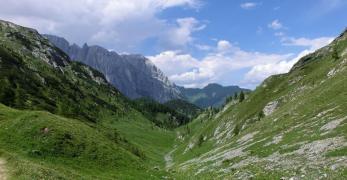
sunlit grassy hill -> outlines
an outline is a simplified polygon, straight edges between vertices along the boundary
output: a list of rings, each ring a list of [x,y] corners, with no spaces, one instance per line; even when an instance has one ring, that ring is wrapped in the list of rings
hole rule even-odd
[[[347,178],[347,86],[347,32],[345,32],[329,45],[301,59],[292,69],[289,73],[272,76],[266,80],[242,102],[235,100],[227,104],[220,112],[216,113],[209,111],[201,115],[191,123],[179,129],[177,139],[181,141],[176,145],[172,156],[174,165],[170,168],[180,177],[193,176],[197,179],[235,178],[246,179],[252,178],[267,179],[292,178],[309,179],[327,178],[332,179],[343,179]]]

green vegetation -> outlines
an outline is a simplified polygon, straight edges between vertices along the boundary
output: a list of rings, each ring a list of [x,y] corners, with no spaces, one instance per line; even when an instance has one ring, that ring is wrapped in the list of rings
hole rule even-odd
[[[63,178],[92,178],[98,176],[106,178],[125,178],[132,174],[133,178],[138,177],[152,177],[146,171],[145,161],[146,157],[139,149],[132,145],[116,131],[112,131],[102,128],[96,129],[78,120],[64,118],[46,112],[30,111],[22,111],[16,110],[0,105],[1,118],[0,119],[0,150],[7,159],[10,165],[10,174],[14,177],[26,179],[41,178],[45,178],[48,174],[52,179]],[[16,167],[19,163],[21,165]],[[154,174],[159,172],[152,172]]]
[[[187,125],[191,131],[187,135],[184,128],[177,129],[178,133],[184,136],[176,144],[177,148],[174,153],[174,175],[183,174],[187,176],[192,176],[196,179],[211,177],[217,177],[217,179],[246,179],[250,178],[261,179],[299,178],[316,179],[324,176],[333,179],[347,179],[346,167],[344,163],[346,154],[347,130],[346,117],[347,105],[346,81],[347,69],[347,32],[345,32],[330,45],[321,49],[314,53],[304,57],[295,65],[289,73],[273,76],[264,81],[253,93],[245,94],[245,99],[236,93],[222,109],[216,113],[208,111],[204,112],[196,119]],[[201,144],[201,134],[207,137]]]
[[[169,106],[165,104],[161,104],[153,100],[146,98],[141,98],[133,101],[133,107],[146,116],[146,118],[152,121],[156,125],[163,128],[173,128],[186,124],[193,119],[186,114],[182,113],[178,110],[179,106],[177,108],[173,106],[169,107]]]
[[[241,91],[239,97],[239,102],[243,102],[245,98],[245,93],[244,95],[243,91]]]
[[[205,87],[201,89],[197,88],[182,88],[180,89],[187,101],[198,106],[202,108],[206,108],[211,106],[216,108],[220,107],[225,104],[225,102],[227,98],[235,93],[236,94],[242,91],[246,92],[250,92],[250,90],[239,88],[241,87],[235,86],[228,86],[224,87],[218,84],[210,84]]]
[[[54,179],[137,179],[141,178],[154,179],[167,176],[167,172],[163,171],[164,163],[163,155],[171,149],[174,139],[173,132],[160,129],[134,108],[132,102],[121,95],[118,90],[109,85],[101,73],[81,63],[71,62],[67,56],[39,35],[36,31],[1,21],[0,28],[0,85],[0,102],[7,106],[0,105],[0,148],[1,156],[7,159],[10,171],[9,175],[15,179],[44,179],[48,177]],[[14,110],[9,107],[16,108],[20,110]]]
[[[202,109],[195,105],[188,102],[184,100],[176,99],[177,100],[172,100],[165,103],[163,104],[166,106],[177,111],[178,112],[186,116],[190,119],[192,119],[196,118],[198,114],[202,111]]]

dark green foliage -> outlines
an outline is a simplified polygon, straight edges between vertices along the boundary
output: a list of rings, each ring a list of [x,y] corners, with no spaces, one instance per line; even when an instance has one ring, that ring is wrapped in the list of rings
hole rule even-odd
[[[38,60],[23,56],[16,53],[3,46],[0,46],[0,55],[1,59],[0,66],[0,81],[2,85],[0,88],[0,102],[9,106],[22,109],[29,109],[46,110],[50,112],[59,114],[67,117],[84,119],[90,121],[95,122],[96,118],[103,108],[107,109],[111,112],[115,112],[119,111],[116,105],[93,95],[90,88],[94,86],[96,88],[96,83],[89,78],[80,74],[87,74],[83,70],[84,65],[77,63],[71,63],[71,66],[79,76],[80,87],[76,86],[73,80],[63,74],[56,69],[53,69],[47,65],[42,63],[38,64],[36,68],[41,70],[40,72],[36,72],[27,67],[30,65],[25,61],[32,61],[29,63],[39,63]],[[106,85],[102,85],[93,91],[97,93],[101,90],[103,94],[120,94],[116,90],[111,88]],[[70,70],[67,68],[65,73],[68,74]],[[120,101],[125,98],[119,97]]]
[[[224,105],[225,103],[226,97],[231,96],[235,93],[236,94],[240,92],[241,91],[249,92],[251,90],[241,88],[237,86],[222,86],[218,84],[210,84],[205,87],[201,89],[197,88],[180,88],[181,92],[182,92],[185,99],[191,103],[192,103],[202,108],[207,108],[211,106],[214,107],[220,107]]]
[[[245,98],[245,95],[243,91],[241,91],[239,97],[239,102],[243,102]]]
[[[265,115],[263,111],[260,111],[257,116],[257,119],[260,120],[265,117]]]
[[[235,91],[234,96],[235,101],[238,97],[238,95]]]
[[[195,105],[188,102],[184,100],[176,99],[177,100],[172,100],[165,103],[163,104],[166,106],[186,116],[191,119],[193,119],[200,113],[202,109]]]
[[[146,157],[146,156],[140,149],[135,146],[130,146],[130,151],[135,155],[142,159],[145,159]]]
[[[337,48],[335,47],[334,46],[332,53],[332,58],[335,62],[336,61],[340,58],[338,52]]]
[[[182,113],[180,113],[169,107],[165,105],[159,103],[155,101],[148,98],[139,98],[141,99],[134,100],[132,104],[134,108],[141,112],[149,119],[154,122],[157,126],[165,128],[173,128],[186,124],[190,122],[191,118]],[[159,116],[159,118],[155,117]]]
[[[233,100],[233,96],[228,96],[226,99],[225,104],[226,104],[232,101]]]
[[[15,99],[15,94],[14,90],[13,90],[8,82],[8,80],[1,79],[0,82],[1,83],[0,90],[0,101],[4,104],[8,106],[13,106],[16,98]]]
[[[199,147],[203,144],[204,140],[204,136],[203,135],[199,135],[198,139],[197,144]]]
[[[241,124],[236,124],[236,125],[233,130],[233,132],[235,136],[239,134],[241,130]]]
[[[190,134],[191,132],[191,128],[187,125],[186,124],[185,129],[186,134]]]

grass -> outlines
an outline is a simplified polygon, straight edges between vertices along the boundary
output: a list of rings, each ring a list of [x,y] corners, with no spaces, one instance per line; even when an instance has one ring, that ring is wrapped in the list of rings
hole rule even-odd
[[[13,165],[11,169],[20,164],[19,168],[12,173],[13,178],[30,179],[47,175],[57,178],[64,178],[73,179],[77,177],[91,179],[95,177],[112,179],[116,177],[129,179],[138,177],[151,178],[160,177],[168,174],[161,169],[164,165],[163,155],[172,147],[174,135],[172,131],[164,130],[156,126],[147,118],[136,110],[132,102],[126,98],[116,89],[107,83],[103,75],[99,72],[87,66],[77,62],[71,62],[65,54],[55,47],[51,46],[46,39],[42,38],[36,31],[14,25],[8,26],[1,24],[0,37],[1,42],[0,51],[0,102],[7,106],[0,105],[0,140],[0,149],[9,160],[9,164]],[[44,62],[48,59],[53,62]]]
[[[200,172],[201,177],[213,175],[222,178],[241,178],[241,174],[218,172],[220,170],[238,162],[241,157],[230,159],[212,158],[216,154],[230,151],[236,148],[245,147],[244,159],[251,157],[262,159],[269,157],[277,152],[282,156],[292,153],[301,148],[305,144],[329,138],[340,137],[347,139],[347,127],[344,122],[337,127],[326,132],[319,128],[331,121],[346,117],[347,105],[346,81],[347,65],[344,61],[347,57],[345,54],[342,58],[339,54],[347,48],[347,40],[335,41],[332,45],[310,55],[302,60],[309,59],[306,63],[299,62],[290,73],[270,77],[265,81],[241,103],[231,104],[226,110],[210,116],[208,112],[187,125],[190,130],[186,135],[184,140],[176,142],[178,147],[174,157],[176,171],[181,173],[192,174]],[[263,161],[259,161],[250,166],[244,166],[236,171],[252,175],[255,179],[270,178],[278,179],[282,177],[288,177],[295,176],[296,168],[278,170],[264,169]],[[321,166],[314,166],[311,173],[307,173],[307,177],[317,178],[322,175],[315,174],[315,172],[325,172],[330,178],[347,177],[345,167],[332,171]],[[266,117],[258,118],[259,114],[268,103],[277,100],[279,105],[274,113]],[[315,156],[342,158],[345,154],[345,146]],[[299,163],[301,168],[310,167],[310,161],[303,156],[296,155],[295,161]],[[189,144],[198,142],[200,134],[208,136],[205,142],[184,153]],[[253,132],[258,132],[250,141],[241,146],[237,140]],[[212,159],[202,166],[199,162],[189,161],[203,155],[202,161],[211,157]],[[331,55],[330,48],[337,49],[340,58],[334,59]],[[341,70],[332,77],[326,76],[333,68]],[[282,138],[278,142],[265,146],[280,134]],[[238,124],[240,132],[230,136],[226,134],[231,133]],[[327,114],[317,118],[317,114],[332,109]],[[182,134],[187,130],[183,127],[176,130]],[[206,167],[208,170],[200,171],[202,167]],[[184,163],[186,169],[181,168]],[[330,159],[333,163],[335,160]]]
[[[45,112],[25,111],[19,111],[11,109],[1,105],[0,109],[3,115],[1,117],[0,143],[3,151],[14,153],[19,157],[23,157],[26,159],[35,161],[45,159],[45,164],[49,167],[56,167],[60,169],[65,166],[69,166],[64,170],[68,172],[70,168],[75,171],[80,171],[86,174],[90,174],[84,170],[86,169],[93,170],[91,174],[99,174],[103,171],[115,171],[127,167],[132,167],[135,169],[140,169],[144,167],[138,166],[140,159],[133,154],[128,153],[121,144],[114,143],[104,135],[93,128],[77,120],[62,118]]]

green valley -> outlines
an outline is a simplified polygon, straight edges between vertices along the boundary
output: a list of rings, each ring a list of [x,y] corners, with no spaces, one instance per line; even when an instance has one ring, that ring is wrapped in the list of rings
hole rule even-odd
[[[182,100],[173,100],[162,104],[146,99],[130,100],[107,82],[107,78],[100,72],[82,63],[71,61],[68,56],[33,29],[23,27],[0,20],[0,179],[183,179],[347,179],[347,30],[330,44],[300,59],[288,73],[270,76],[252,92],[247,91],[231,99],[219,109],[209,108],[203,109]],[[220,96],[215,103],[220,105]]]

